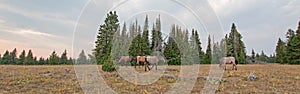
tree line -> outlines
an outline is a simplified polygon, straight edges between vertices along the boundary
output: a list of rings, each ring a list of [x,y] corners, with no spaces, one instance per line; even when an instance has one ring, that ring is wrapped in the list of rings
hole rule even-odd
[[[161,30],[161,23],[160,16],[158,16],[153,24],[151,29],[149,29],[149,20],[147,14],[145,18],[144,25],[145,26],[141,26],[137,21],[131,23],[128,30],[125,22],[121,30],[117,13],[114,11],[112,11],[107,14],[107,18],[105,19],[104,23],[100,25],[95,43],[95,49],[93,50],[93,54],[95,57],[98,64],[102,64],[109,67],[113,66],[113,62],[115,62],[121,56],[133,56],[156,55],[163,55],[168,61],[168,65],[181,65],[183,61],[188,64],[205,64],[218,63],[218,60],[213,60],[212,56],[216,55],[220,57],[223,56],[231,56],[236,57],[239,63],[243,64],[247,63],[246,57],[247,57],[244,43],[242,40],[242,35],[238,31],[234,22],[232,25],[231,32],[225,36],[221,42],[216,42],[212,41],[211,36],[208,36],[208,43],[206,51],[202,51],[200,36],[196,29],[191,29],[191,33],[188,29],[182,28],[175,24],[171,25],[170,32],[168,36],[163,36]],[[187,60],[180,60],[185,58]],[[191,61],[197,61],[195,62],[189,62]]]
[[[89,55],[89,59],[85,54],[83,49],[76,60],[70,57],[68,59],[67,55],[67,51],[65,49],[64,52],[60,55],[61,56],[57,55],[56,51],[53,51],[50,56],[46,58],[33,56],[33,54],[32,50],[29,50],[26,55],[25,49],[24,51],[23,49],[22,51],[18,56],[17,51],[17,49],[15,48],[14,47],[13,51],[9,52],[11,51],[6,50],[2,57],[1,53],[0,56],[0,64],[15,65],[70,65],[74,63],[83,64],[95,63],[95,60],[94,60],[92,55]]]
[[[300,64],[300,21],[298,24],[298,27],[296,31],[292,30],[293,29],[288,29],[288,30],[285,36],[286,36],[286,39],[284,40],[280,38],[279,38],[277,43],[275,52],[276,52],[275,60],[277,63],[286,64]]]

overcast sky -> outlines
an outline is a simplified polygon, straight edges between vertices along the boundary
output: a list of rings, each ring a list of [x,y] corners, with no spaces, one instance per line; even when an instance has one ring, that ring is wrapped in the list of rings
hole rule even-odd
[[[169,28],[172,23],[178,24],[188,29],[194,28],[198,30],[201,36],[202,47],[206,49],[207,38],[208,34],[216,31],[205,31],[205,28],[211,26],[203,26],[204,21],[197,21],[197,17],[192,12],[194,8],[189,8],[179,2],[175,2],[172,0],[128,0],[128,3],[123,0],[39,0],[28,0],[24,1],[16,0],[0,0],[0,54],[3,54],[7,50],[12,51],[15,47],[19,52],[23,49],[27,51],[31,48],[35,56],[39,56],[48,57],[54,49],[59,55],[67,48],[69,55],[72,53],[72,48],[77,49],[85,49],[89,54],[94,46],[98,26],[104,22],[102,22],[106,13],[110,10],[116,10],[119,16],[120,24],[126,22],[127,26],[134,20],[137,19],[139,23],[143,23],[145,15],[149,15],[150,24],[149,25],[151,28],[155,19],[160,15],[162,20],[162,28],[166,36],[169,31]],[[238,31],[242,34],[244,43],[246,44],[247,53],[250,54],[252,48],[257,52],[261,52],[262,50],[267,54],[273,54],[275,49],[276,43],[279,37],[284,38],[286,31],[290,28],[295,30],[300,20],[300,0],[208,0],[209,4],[214,11],[212,11],[218,19],[223,29],[224,34],[229,33],[233,21],[237,26]],[[199,7],[200,0],[189,0],[196,2],[189,3]],[[72,46],[73,36],[73,31],[76,31],[74,40],[76,43]],[[80,51],[74,50],[75,54]],[[202,16],[207,13],[203,13]]]

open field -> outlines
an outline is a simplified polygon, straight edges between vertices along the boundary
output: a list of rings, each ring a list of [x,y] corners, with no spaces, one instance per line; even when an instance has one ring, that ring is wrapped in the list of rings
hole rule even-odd
[[[238,93],[243,93],[241,94],[250,93],[300,93],[300,65],[289,65],[267,64],[263,65],[238,65],[238,72],[226,71],[224,72],[222,80],[216,92],[217,94]],[[5,93],[9,94],[14,93],[77,93],[84,93],[79,84],[79,81],[77,81],[75,73],[73,66],[68,65],[60,66],[24,66],[4,65],[0,65],[0,93]],[[176,83],[175,79],[163,77],[154,83],[149,85],[136,85],[124,80],[118,76],[117,72],[110,73],[101,71],[101,66],[98,66],[102,77],[104,77],[107,84],[117,93],[157,94],[166,92]],[[207,76],[209,73],[210,65],[200,65],[199,71],[198,78],[191,92],[196,94],[201,92],[204,86],[206,79],[200,77]],[[179,74],[180,66],[170,66],[167,68],[175,70],[170,70],[163,72],[166,74],[174,75],[175,77]],[[254,81],[247,81],[246,78],[250,72],[254,72],[254,75],[258,78]],[[142,67],[136,70],[140,72],[144,72]],[[228,69],[232,67],[228,65]]]

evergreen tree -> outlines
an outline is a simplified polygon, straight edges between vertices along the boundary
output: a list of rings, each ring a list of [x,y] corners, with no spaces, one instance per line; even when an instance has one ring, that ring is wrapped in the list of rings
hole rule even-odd
[[[289,64],[300,64],[300,34],[298,33],[294,34],[293,34],[289,37],[289,41],[287,43],[287,53],[289,54],[286,54],[287,58]],[[299,26],[297,27],[300,27],[300,23]],[[290,31],[291,30],[287,31],[290,32]],[[299,30],[296,31],[299,32]]]
[[[45,61],[45,65],[47,65],[48,64],[49,66],[49,59],[48,57]]]
[[[76,63],[79,64],[87,64],[88,62],[87,58],[85,54],[84,50],[82,50],[81,53],[80,53]]]
[[[267,61],[267,57],[264,52],[265,51],[262,51],[260,57],[259,55],[259,60],[265,62]]]
[[[36,55],[33,59],[33,62],[35,62],[31,65],[38,65],[38,61]]]
[[[34,59],[33,55],[32,50],[29,50],[29,51],[26,57],[25,58],[25,64],[28,65],[34,65],[35,62]]]
[[[212,54],[211,43],[211,39],[209,35],[208,38],[208,43],[205,56],[204,57],[204,62],[202,63],[207,64],[211,64],[212,58]]]
[[[200,59],[200,62],[204,62],[202,61],[201,60],[203,59],[204,53],[202,50],[200,39],[199,35],[196,29],[195,34],[195,38],[194,36],[196,44],[196,45],[198,52],[199,57],[198,58]]]
[[[45,63],[45,59],[42,57],[40,57],[38,61],[39,66],[40,65],[44,65]]]
[[[251,61],[254,62],[255,62],[255,53],[254,49],[252,49],[251,56]]]
[[[10,54],[11,61],[10,64],[17,64],[17,51],[15,47],[14,49]]]
[[[67,64],[68,63],[67,52],[65,49],[61,56],[60,60],[60,64]]]
[[[67,65],[68,64],[73,64],[73,59],[70,57],[69,57]],[[96,59],[96,58],[95,57],[95,59]],[[96,63],[97,63],[97,62],[96,61]]]
[[[11,57],[8,50],[7,49],[2,58],[2,64],[10,64],[11,60],[11,58],[9,57]]]
[[[25,64],[25,53],[26,55],[25,50],[23,50],[19,56],[17,64],[20,65]]]
[[[53,65],[58,65],[59,63],[59,55],[58,57],[55,51],[53,51],[49,58],[49,60],[48,64]]]
[[[275,59],[276,57],[276,62],[283,64],[287,62],[285,52],[286,54],[285,50],[286,52],[286,47],[284,42],[279,38],[277,43],[276,50],[276,55]]]
[[[258,54],[260,53],[256,53],[255,58],[257,60],[259,60],[260,55]]]
[[[146,16],[145,21],[144,27],[142,35],[141,42],[142,42],[141,45],[142,53],[143,51],[142,55],[150,55],[150,48],[149,37],[149,33],[148,26],[149,28],[148,23],[148,16]]]
[[[100,25],[99,31],[98,33],[96,43],[95,41],[96,46],[94,50],[98,64],[102,64],[109,59],[110,59],[111,48],[112,44],[111,42],[113,38],[114,33],[116,32],[119,26],[119,22],[118,17],[115,11],[113,13],[112,11],[107,14],[107,18],[105,20],[104,24]]]
[[[291,29],[290,28],[286,34],[287,42],[288,43],[290,41],[293,36],[295,36],[295,31],[294,31]]]
[[[162,51],[162,41],[163,43],[162,36],[161,27],[160,16],[156,19],[156,23],[157,24],[153,25],[152,36],[152,40],[151,47],[152,51]]]
[[[127,32],[126,25],[124,22],[123,28],[121,34],[120,44],[121,48],[120,46],[121,51],[120,49],[121,53],[120,51],[121,56],[123,56],[128,55],[128,51],[130,42],[129,43],[130,40],[126,32]]]
[[[168,65],[181,65],[181,58],[179,49],[177,43],[175,42],[176,30],[176,26],[174,25],[172,25],[170,35],[169,33],[170,37],[168,39],[167,43],[165,47],[165,49],[163,53],[166,58],[168,60],[167,64],[168,62]]]
[[[232,56],[236,58],[238,62],[238,63],[245,64],[246,62],[246,57],[245,44],[243,43],[241,34],[237,31],[235,24],[233,22],[232,26],[231,31],[229,35],[228,41],[229,45],[228,46],[228,51],[229,49],[227,56]]]
[[[89,58],[88,59],[89,64],[96,64],[96,59],[93,55],[89,54],[88,55]]]

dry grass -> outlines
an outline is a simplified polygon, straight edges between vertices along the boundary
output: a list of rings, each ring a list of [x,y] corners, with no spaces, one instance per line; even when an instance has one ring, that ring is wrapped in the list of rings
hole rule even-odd
[[[220,94],[235,93],[240,93],[244,94],[253,93],[300,93],[300,65],[288,65],[268,64],[263,65],[238,65],[238,72],[225,71],[222,79],[222,82],[219,86],[216,93]],[[66,65],[64,66],[22,66],[4,65],[0,65],[0,93],[5,93],[9,94],[14,93],[83,93],[83,92],[76,78],[75,72],[73,66]],[[105,79],[106,83],[117,93],[123,93],[150,94],[157,94],[166,92],[176,84],[176,79],[168,78],[163,77],[154,83],[149,85],[136,85],[127,81],[126,81],[119,77],[117,77],[117,72],[108,73],[101,71],[101,66],[99,66],[99,70],[101,74]],[[200,93],[204,87],[205,79],[198,78],[191,93]],[[209,75],[210,65],[200,65],[198,77]],[[255,81],[247,81],[246,78],[250,72],[254,72],[254,74],[258,79]],[[166,71],[165,74],[170,74],[178,77],[179,72],[177,71]],[[169,68],[180,70],[180,66],[169,66]],[[144,72],[142,68],[138,68],[137,71]],[[70,70],[70,72],[66,72],[66,70]],[[227,68],[230,68],[229,64]]]

